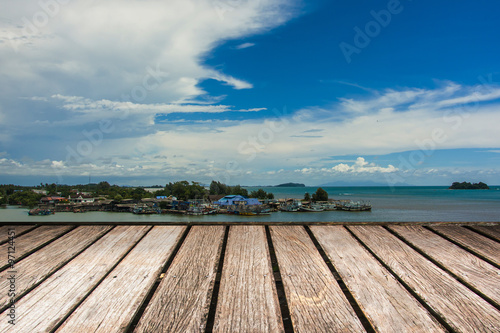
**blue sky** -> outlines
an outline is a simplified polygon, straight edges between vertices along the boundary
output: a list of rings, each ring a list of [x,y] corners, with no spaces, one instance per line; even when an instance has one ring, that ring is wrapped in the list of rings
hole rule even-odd
[[[314,185],[336,182],[430,185],[447,185],[454,181],[480,181],[500,185],[500,72],[498,36],[500,4],[492,1],[466,2],[396,1],[202,0],[140,1],[127,0],[91,1],[24,1],[0,5],[0,183],[36,184],[42,182],[77,183],[106,180],[119,184],[146,185],[182,180],[209,182],[213,179],[234,185],[276,184],[293,181]]]

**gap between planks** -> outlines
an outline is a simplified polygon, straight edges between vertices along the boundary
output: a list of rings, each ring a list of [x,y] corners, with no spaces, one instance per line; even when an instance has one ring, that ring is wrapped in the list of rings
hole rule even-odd
[[[278,262],[289,308],[295,332],[323,332],[330,331],[361,332],[365,331],[359,319],[350,305],[343,292],[309,236],[303,226],[271,226],[270,231]]]
[[[377,332],[421,332],[425,331],[440,332],[444,331],[443,327],[431,315],[365,248],[342,226],[315,226],[310,229],[325,251],[340,276],[366,316]]]
[[[134,332],[169,332],[204,331],[217,270],[218,263],[225,231],[225,226],[213,226],[201,227],[192,227],[182,245],[148,305]]]
[[[56,332],[100,332],[105,333],[122,332],[127,328],[148,292],[160,274],[163,266],[171,254],[185,228],[180,226],[156,226],[143,237],[126,256],[107,276],[99,285],[59,328]]]
[[[437,234],[425,228],[417,226],[409,226],[405,227],[400,226],[386,228],[393,234],[423,256],[448,273],[499,310],[500,310],[500,271],[489,263],[449,241]]]
[[[16,323],[16,329],[23,332],[44,332],[53,330],[65,319],[106,276],[144,235],[151,228],[145,227],[132,226],[128,227],[116,227],[71,261],[16,303],[16,308],[23,309],[23,315],[19,317]],[[7,321],[0,323],[0,331],[6,330]]]
[[[48,245],[22,260],[16,264],[16,294],[14,301],[16,302],[50,276],[93,244],[105,234],[110,231],[113,227],[109,226],[82,226],[72,230]],[[9,305],[12,300],[7,293],[0,297],[0,312],[3,312]],[[9,271],[5,271],[0,274],[0,290],[9,290],[9,282],[5,275]]]
[[[378,259],[382,263],[406,285],[424,303],[432,313],[442,320],[442,324],[449,330],[463,332],[482,331],[486,332],[498,330],[500,321],[499,312],[490,304],[407,245],[386,230],[379,226],[367,227],[356,226],[348,228]]]
[[[230,228],[222,272],[213,332],[284,332],[280,309],[267,246],[266,232],[264,226],[232,226]]]

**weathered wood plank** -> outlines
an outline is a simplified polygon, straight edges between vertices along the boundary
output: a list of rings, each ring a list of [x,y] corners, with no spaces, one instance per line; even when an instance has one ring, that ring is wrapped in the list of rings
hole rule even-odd
[[[105,333],[116,332],[124,332],[143,302],[148,292],[155,282],[186,227],[178,226],[156,226],[141,240],[127,256],[106,278],[63,324],[56,332],[101,332]]]
[[[455,331],[460,332],[495,332],[500,330],[500,312],[483,299],[400,240],[381,227],[349,227],[382,261]]]
[[[151,227],[139,226],[131,226],[129,227],[116,227],[103,237],[25,296],[16,303],[18,314],[15,326],[16,332],[49,332],[57,326],[70,312],[96,285],[147,231]],[[4,332],[12,326],[4,319],[0,324],[0,331]]]
[[[456,226],[442,226],[438,227],[431,228],[455,241],[465,247],[494,262],[495,264],[500,265],[500,243],[497,242],[465,228]]]
[[[191,229],[146,309],[136,328],[135,332],[204,332],[212,293],[222,246],[225,227],[221,226],[196,226]]]
[[[0,244],[6,243],[10,235],[8,234],[9,230],[13,230],[14,237],[18,236],[22,233],[28,230],[30,230],[36,228],[36,226],[32,225],[6,225],[0,227]]]
[[[293,325],[295,332],[364,332],[365,330],[328,267],[317,250],[314,244],[303,227],[299,226],[272,226],[270,229],[273,243],[283,283]]]
[[[478,230],[478,231],[483,233],[495,239],[500,242],[500,225],[496,225],[494,226],[472,226],[472,229]]]
[[[22,295],[29,289],[57,270],[111,228],[110,226],[82,226],[73,230],[16,264],[14,269],[17,271],[16,282],[16,292],[17,298]],[[0,273],[0,290],[8,290],[9,281],[6,280],[10,270],[7,270]],[[5,293],[0,295],[0,308],[3,308],[9,304],[11,298]]]
[[[223,268],[213,332],[284,332],[280,309],[268,249],[265,226],[234,226],[230,228]]]
[[[344,227],[336,226],[312,226],[310,228],[365,315],[377,332],[444,332],[443,328],[417,300],[372,256],[354,239]]]
[[[396,226],[390,228],[407,241],[417,247],[424,253],[443,266],[458,277],[491,299],[497,304],[500,304],[500,270],[472,254],[430,231],[420,226]]]
[[[66,232],[75,227],[66,225],[64,226],[42,226],[33,230],[14,239],[15,243],[15,251],[14,255],[16,259],[16,262],[20,260],[25,256],[38,247],[42,246],[50,241]],[[4,243],[6,244],[0,245],[0,253],[8,254],[9,243]],[[0,267],[0,271],[6,269],[9,265],[5,264]]]

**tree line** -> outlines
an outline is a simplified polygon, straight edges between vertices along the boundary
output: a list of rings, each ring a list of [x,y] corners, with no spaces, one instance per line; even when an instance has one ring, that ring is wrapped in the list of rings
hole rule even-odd
[[[205,199],[210,195],[240,195],[253,198],[264,199],[274,199],[274,195],[261,189],[248,193],[248,190],[239,185],[231,186],[216,181],[212,181],[208,190],[198,182],[191,182],[185,181],[170,182],[163,187],[158,185],[152,187],[159,190],[152,192],[146,191],[144,187],[131,187],[112,185],[105,181],[96,184],[74,185],[47,184],[40,183],[40,185],[28,187],[15,185],[0,185],[0,204],[22,205],[32,207],[36,206],[44,196],[60,196],[66,198],[71,194],[84,192],[89,193],[96,198],[103,197],[119,202],[125,199],[132,199],[136,201],[146,198],[154,198],[158,196],[173,196],[180,200],[186,201],[193,199]],[[32,190],[44,190],[47,194],[38,194]]]

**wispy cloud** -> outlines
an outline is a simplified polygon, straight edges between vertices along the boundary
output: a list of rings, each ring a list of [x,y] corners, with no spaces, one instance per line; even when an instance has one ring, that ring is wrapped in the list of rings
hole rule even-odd
[[[54,95],[49,101],[57,101],[75,125],[87,118],[94,121],[129,110],[130,116],[123,120],[116,116],[114,133],[106,134],[104,140],[80,163],[102,174],[142,174],[138,170],[148,170],[149,174],[170,174],[181,177],[185,170],[184,177],[197,175],[204,179],[226,176],[233,182],[241,181],[247,183],[267,179],[270,171],[285,170],[273,175],[287,182],[299,175],[320,181],[321,177],[376,175],[395,172],[404,173],[398,164],[390,163],[384,165],[368,160],[363,156],[383,155],[398,152],[427,149],[423,154],[442,149],[500,147],[497,125],[500,121],[498,107],[493,104],[478,105],[465,114],[462,108],[443,108],[427,102],[428,107],[413,107],[418,103],[427,100],[439,101],[449,99],[449,94],[466,96],[469,89],[465,86],[456,91],[456,85],[450,83],[451,88],[443,87],[425,90],[409,89],[410,93],[395,90],[378,92],[374,95],[352,101],[361,108],[354,114],[345,111],[346,106],[342,101],[318,112],[318,108],[304,109],[272,119],[222,120],[215,119],[159,123],[154,120],[155,115],[176,112],[188,114],[203,112],[207,114],[236,111],[233,107],[224,105],[143,104],[105,100],[96,100],[74,96]],[[61,141],[51,143],[54,152],[63,152],[52,160],[62,160],[65,164],[64,172],[85,172],[73,162],[64,161],[67,154],[66,146],[77,147],[80,141],[86,138],[83,134],[68,131],[63,121],[53,119],[52,124],[54,133],[59,133]],[[341,160],[339,156],[351,156],[354,151],[359,158],[351,162],[347,159]],[[16,173],[28,172],[29,166],[18,167]],[[150,130],[142,130],[139,123],[153,117],[144,125]],[[433,141],[434,131],[439,131],[440,142]],[[156,156],[163,156],[168,162],[168,166],[159,160]],[[261,110],[257,108],[240,110],[244,113]],[[412,177],[425,176],[421,171],[412,173]],[[423,170],[425,165],[417,164],[415,170]],[[190,165],[189,174],[184,166],[195,163],[196,167]],[[109,155],[106,163],[98,158]],[[44,148],[45,142],[40,142],[39,150]],[[207,156],[212,156],[212,162],[206,162]],[[335,160],[327,159],[328,156],[336,156]],[[12,167],[12,161],[3,161]],[[305,115],[298,120],[297,114]]]
[[[250,43],[246,42],[248,43],[243,43],[237,46],[236,45],[236,49],[243,49],[248,48],[256,45],[254,44],[256,43]]]
[[[219,113],[231,111],[232,112],[252,112],[264,110],[266,108],[235,109],[227,105],[210,105],[188,104],[167,104],[163,103],[149,104],[143,104],[130,102],[103,100],[93,100],[78,96],[73,96],[53,95],[52,98],[63,102],[61,107],[70,111],[86,113],[89,112],[99,112],[102,117],[102,112],[109,111],[124,111],[145,114],[149,113],[158,114],[181,113]]]

